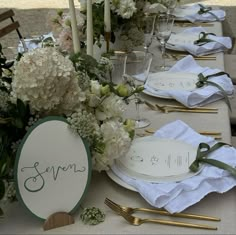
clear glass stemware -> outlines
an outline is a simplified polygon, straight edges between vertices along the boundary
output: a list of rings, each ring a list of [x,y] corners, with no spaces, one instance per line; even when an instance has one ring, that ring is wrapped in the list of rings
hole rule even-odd
[[[152,54],[148,52],[142,51],[131,51],[133,52],[127,54],[125,60],[124,72],[123,77],[124,80],[129,83],[132,88],[132,89],[136,89],[139,86],[143,86],[143,85],[146,81],[148,77],[151,64],[152,60]],[[135,104],[136,110],[135,127],[138,128],[142,128],[147,126],[150,125],[150,121],[148,119],[140,117],[140,113],[139,106],[141,102],[141,100],[138,92],[134,94],[135,98]]]
[[[157,19],[155,30],[155,34],[160,43],[161,47],[162,57],[162,63],[161,70],[165,71],[169,69],[169,68],[165,63],[166,43],[170,37],[171,33],[172,33],[172,29],[174,22],[175,17],[173,15],[167,14],[160,14]]]
[[[177,0],[168,0],[167,10],[167,14],[173,14],[175,7],[176,9],[177,4]]]
[[[150,45],[151,45],[154,33],[154,29],[155,23],[156,15],[144,15],[140,20],[142,30],[144,34],[144,48],[147,53]]]

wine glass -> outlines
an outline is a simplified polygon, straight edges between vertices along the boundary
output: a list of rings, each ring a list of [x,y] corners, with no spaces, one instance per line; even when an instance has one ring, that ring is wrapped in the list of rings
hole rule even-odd
[[[170,37],[172,30],[172,29],[174,22],[175,17],[173,15],[167,14],[160,14],[157,19],[155,30],[155,34],[157,38],[160,42],[162,55],[162,63],[161,70],[164,71],[168,70],[169,68],[165,63],[165,56],[166,43]]]
[[[151,45],[154,32],[154,28],[155,24],[156,15],[151,15],[145,14],[140,20],[142,30],[144,34],[144,48],[147,53],[150,45]]]
[[[168,1],[167,10],[167,14],[173,14],[175,7],[176,9],[177,4],[177,0],[170,0]]]
[[[152,60],[152,54],[148,52],[142,51],[133,51],[129,53],[126,56],[124,63],[124,70],[123,79],[127,82],[129,83],[133,90],[137,89],[145,83],[148,77],[149,72]],[[141,118],[140,115],[139,105],[141,102],[141,100],[139,96],[139,93],[134,93],[135,101],[136,113],[135,124],[135,128],[142,128],[147,126],[151,124],[149,120],[145,118]]]

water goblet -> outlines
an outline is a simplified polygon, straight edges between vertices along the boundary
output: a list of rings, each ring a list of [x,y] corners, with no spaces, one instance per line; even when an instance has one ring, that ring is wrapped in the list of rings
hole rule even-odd
[[[162,63],[161,70],[164,71],[168,70],[169,69],[168,65],[167,67],[165,63],[166,49],[166,43],[170,37],[171,33],[172,33],[172,29],[174,22],[175,17],[173,15],[167,14],[160,14],[157,19],[155,30],[155,34],[160,43],[161,47],[162,59]]]
[[[167,10],[167,14],[173,14],[175,7],[176,9],[177,4],[177,0],[168,0]]]
[[[126,56],[124,64],[124,72],[123,76],[124,80],[129,83],[133,90],[137,89],[139,86],[143,86],[146,81],[148,77],[149,72],[152,60],[152,54],[148,52],[142,51],[133,51],[129,53]],[[135,101],[136,113],[135,124],[135,128],[142,128],[147,126],[150,125],[150,121],[148,119],[140,117],[140,113],[139,106],[141,102],[141,100],[139,96],[139,93],[134,93]]]
[[[144,34],[144,48],[147,53],[150,45],[151,45],[154,33],[154,29],[155,23],[156,15],[151,15],[145,14],[140,20],[141,27]]]

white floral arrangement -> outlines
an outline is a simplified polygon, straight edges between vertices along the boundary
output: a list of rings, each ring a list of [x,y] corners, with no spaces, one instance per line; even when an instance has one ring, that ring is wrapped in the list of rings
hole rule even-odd
[[[102,57],[98,63],[93,57],[79,53],[70,55],[64,55],[55,47],[46,47],[29,51],[22,56],[19,61],[15,61],[14,65],[8,62],[4,56],[0,53],[0,144],[1,151],[0,168],[0,200],[5,199],[14,198],[15,191],[12,188],[13,170],[15,157],[18,146],[29,128],[38,120],[47,116],[56,115],[65,117],[68,121],[69,130],[87,140],[92,155],[93,169],[100,171],[108,169],[113,164],[114,160],[124,155],[128,150],[131,144],[134,133],[134,121],[130,120],[124,120],[123,116],[126,106],[124,99],[131,95],[125,84],[116,85],[109,82],[106,76],[113,68],[109,59]]]
[[[119,49],[126,50],[142,45],[144,39],[143,34],[139,26],[140,18],[141,17],[146,14],[156,14],[167,11],[167,7],[170,0],[147,0],[149,1],[141,0],[110,0],[111,14],[111,26],[112,32],[111,42],[119,41]],[[63,12],[62,10],[58,10],[56,15],[50,16],[51,26],[54,35],[56,36],[58,44],[62,49],[68,51],[72,51],[73,47],[72,42],[72,38],[71,25],[69,13]],[[94,0],[92,5],[93,9],[93,16],[94,42],[95,40],[100,47],[103,36],[104,32],[104,0]],[[80,12],[77,8],[76,12],[77,22],[79,33],[80,39],[83,47],[86,43],[86,39],[85,35],[86,29],[86,0],[80,0]]]

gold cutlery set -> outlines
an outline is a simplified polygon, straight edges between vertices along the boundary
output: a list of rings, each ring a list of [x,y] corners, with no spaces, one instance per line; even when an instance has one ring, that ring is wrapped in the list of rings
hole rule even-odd
[[[183,213],[176,213],[172,214],[165,210],[159,209],[153,208],[155,209],[143,208],[134,208],[123,206],[120,205],[107,198],[106,198],[104,202],[107,206],[121,216],[128,222],[133,225],[140,225],[144,223],[156,223],[166,225],[176,226],[183,227],[194,228],[212,230],[217,230],[217,227],[204,224],[199,224],[183,222],[175,220],[153,219],[152,218],[148,219],[143,219],[139,217],[133,216],[132,214],[136,212],[140,212],[155,213],[159,215],[174,217],[193,219],[205,220],[212,221],[220,221],[220,218],[210,216],[193,214]]]
[[[203,107],[192,108],[188,108],[182,105],[165,105],[153,104],[147,101],[144,101],[144,102],[151,110],[158,111],[162,112],[168,114],[166,113],[173,112],[179,112],[196,113],[218,113],[218,109],[217,108]]]
[[[207,27],[212,27],[215,25],[212,23],[196,22],[182,21],[176,21],[173,23],[177,26],[182,27],[200,27],[198,26]]]
[[[168,52],[167,57],[171,58],[175,60],[179,60],[187,56],[188,55],[190,54],[181,54],[175,53],[177,54],[173,53],[169,53]],[[196,60],[216,60],[216,56],[213,56],[207,55],[205,56],[194,56],[192,57]]]
[[[221,136],[221,132],[207,131],[198,131],[199,134],[207,136],[212,137],[217,140],[221,139],[222,138]],[[151,135],[155,133],[155,130],[150,129],[146,129],[145,128],[144,133],[136,133],[137,136],[142,137]]]

